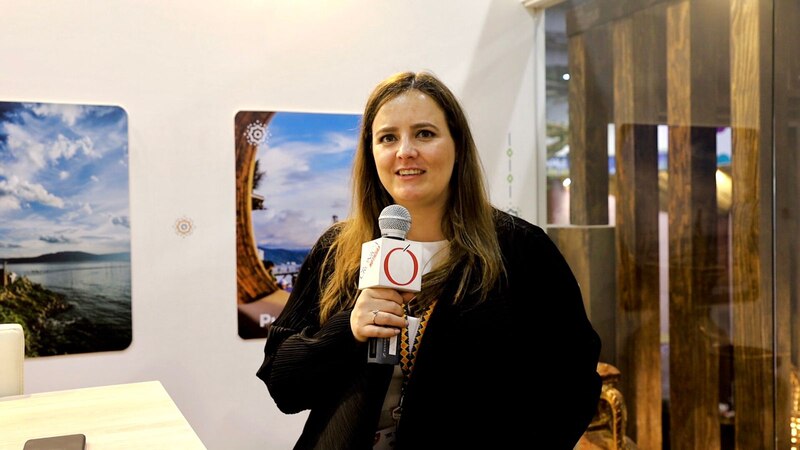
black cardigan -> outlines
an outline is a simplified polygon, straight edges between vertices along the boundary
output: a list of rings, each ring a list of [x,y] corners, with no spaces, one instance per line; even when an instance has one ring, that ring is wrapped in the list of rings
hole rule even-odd
[[[486,301],[476,305],[472,296],[455,305],[451,301],[455,286],[449,286],[431,316],[410,380],[397,433],[397,448],[498,448],[571,449],[589,423],[597,405],[601,383],[596,368],[601,343],[586,316],[579,288],[569,267],[550,239],[539,227],[498,211],[496,215],[496,227],[506,272]],[[257,374],[266,384],[279,409],[286,413],[311,410],[295,449],[370,449],[384,397],[392,374],[392,366],[366,364],[366,345],[355,340],[349,326],[350,309],[334,314],[322,327],[319,323],[320,264],[335,235],[335,227],[323,235],[306,258],[284,311],[270,328],[265,347],[265,359]]]

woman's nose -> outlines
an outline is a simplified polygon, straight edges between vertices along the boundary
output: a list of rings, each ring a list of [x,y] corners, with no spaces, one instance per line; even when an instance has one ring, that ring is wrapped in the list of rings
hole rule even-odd
[[[417,153],[415,145],[412,139],[408,138],[402,138],[398,149],[397,156],[399,158],[408,158],[416,156]]]

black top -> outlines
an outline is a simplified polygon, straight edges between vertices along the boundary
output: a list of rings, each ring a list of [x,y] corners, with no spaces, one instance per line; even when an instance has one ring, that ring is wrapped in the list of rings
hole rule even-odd
[[[593,416],[598,401],[601,383],[596,370],[601,342],[587,319],[577,282],[559,251],[541,228],[497,210],[496,228],[506,271],[484,302],[477,304],[473,295],[456,304],[451,303],[457,280],[450,282],[432,315],[420,347],[404,401],[403,415],[397,430],[397,448],[511,448],[572,449]],[[320,265],[338,230],[331,228],[320,239],[306,258],[284,311],[271,326],[265,347],[265,359],[257,375],[265,382],[279,409],[286,413],[312,410],[295,448],[344,449],[370,449],[394,366],[367,364],[367,346],[353,338],[349,323],[350,309],[336,313],[321,327],[318,315],[321,287]]]

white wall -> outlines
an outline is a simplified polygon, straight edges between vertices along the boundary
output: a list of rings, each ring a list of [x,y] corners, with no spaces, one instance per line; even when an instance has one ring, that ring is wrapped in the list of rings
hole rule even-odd
[[[516,0],[446,0],[235,1],[49,0],[25,1],[0,0],[0,100],[120,105],[129,115],[133,297],[133,344],[121,352],[30,359],[25,362],[27,393],[159,379],[207,446],[214,449],[290,448],[300,431],[306,415],[286,416],[278,411],[261,382],[254,375],[262,359],[263,340],[243,341],[237,335],[235,297],[234,115],[241,110],[284,110],[359,113],[373,84],[395,71],[429,69],[439,75],[461,98],[472,121],[496,204],[502,208],[514,203],[525,219],[537,221],[533,115],[533,16]],[[185,239],[174,233],[174,222],[185,215],[195,223],[195,232]],[[514,152],[512,198],[507,180],[509,131]]]

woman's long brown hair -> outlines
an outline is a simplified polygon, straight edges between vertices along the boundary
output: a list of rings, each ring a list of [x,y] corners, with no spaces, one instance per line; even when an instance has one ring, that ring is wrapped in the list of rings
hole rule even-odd
[[[383,208],[393,203],[393,199],[380,182],[372,152],[372,125],[378,111],[388,101],[410,90],[420,91],[435,101],[443,111],[456,148],[455,165],[450,181],[448,203],[443,217],[442,230],[450,244],[447,261],[423,277],[422,289],[415,302],[423,304],[440,297],[451,274],[459,278],[453,301],[458,303],[466,294],[479,293],[479,301],[483,301],[504,270],[494,223],[494,211],[489,201],[478,153],[467,120],[459,103],[450,90],[432,74],[404,72],[392,76],[379,83],[368,99],[362,119],[359,143],[353,165],[352,205],[349,219],[339,225],[341,229],[331,246],[321,267],[324,275],[327,266],[332,268],[332,276],[322,275],[323,292],[320,304],[320,319],[323,324],[332,314],[353,306],[357,297],[361,244],[380,236],[378,217]]]

